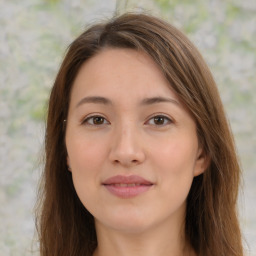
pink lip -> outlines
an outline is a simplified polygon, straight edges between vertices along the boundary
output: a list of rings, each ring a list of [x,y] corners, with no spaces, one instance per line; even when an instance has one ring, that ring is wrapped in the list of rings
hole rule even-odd
[[[106,180],[102,183],[109,192],[119,197],[124,198],[129,198],[134,197],[147,191],[154,185],[153,183],[139,176],[134,175],[128,176],[117,175],[110,178]]]

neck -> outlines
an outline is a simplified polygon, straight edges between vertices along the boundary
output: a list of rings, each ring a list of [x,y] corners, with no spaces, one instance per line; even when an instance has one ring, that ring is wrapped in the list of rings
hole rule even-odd
[[[163,256],[196,256],[192,249],[186,241],[185,236],[184,227],[174,227],[171,229],[167,230],[164,227],[160,228],[152,228],[152,230],[148,230],[143,232],[133,233],[127,233],[114,230],[106,229],[98,225],[96,230],[101,232],[97,232],[98,246],[93,256],[114,256],[112,255],[127,256],[133,255],[140,256],[156,256],[154,255]]]

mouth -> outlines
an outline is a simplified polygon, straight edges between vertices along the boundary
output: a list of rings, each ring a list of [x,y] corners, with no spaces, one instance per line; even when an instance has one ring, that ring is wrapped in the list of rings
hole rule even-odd
[[[111,185],[117,187],[129,187],[144,186],[142,185],[146,186],[150,186],[150,183],[149,185],[137,183],[129,183],[131,184],[123,183],[118,183],[114,184],[103,184],[107,186],[107,185]]]
[[[149,190],[154,184],[151,182],[139,176],[134,175],[128,176],[117,175],[117,176],[112,177],[104,181],[102,184],[110,193],[118,197],[123,198],[129,198],[137,196]]]

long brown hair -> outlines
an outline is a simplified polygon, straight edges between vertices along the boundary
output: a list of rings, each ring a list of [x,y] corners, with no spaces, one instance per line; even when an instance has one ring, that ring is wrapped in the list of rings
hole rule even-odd
[[[97,245],[97,240],[93,217],[85,208],[77,197],[72,181],[71,173],[67,169],[66,160],[67,154],[65,146],[65,121],[68,112],[71,88],[79,69],[83,63],[107,47],[129,48],[144,52],[150,56],[157,63],[173,89],[192,115],[197,125],[198,138],[204,149],[205,154],[209,157],[209,166],[203,174],[194,178],[190,192],[187,199],[187,206],[185,224],[185,228],[187,239],[198,256],[243,256],[241,236],[237,215],[237,202],[240,174],[240,169],[235,150],[232,134],[228,125],[217,88],[213,78],[205,62],[196,48],[181,32],[168,23],[150,15],[140,14],[124,14],[105,23],[100,23],[93,25],[77,38],[70,46],[58,73],[50,96],[45,141],[45,167],[40,188],[37,216],[37,227],[39,238],[41,256],[63,256],[92,255]]]

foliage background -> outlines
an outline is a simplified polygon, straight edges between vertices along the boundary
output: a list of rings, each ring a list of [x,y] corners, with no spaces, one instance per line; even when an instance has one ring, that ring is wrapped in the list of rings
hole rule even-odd
[[[239,206],[246,249],[249,255],[256,255],[256,185],[256,162],[255,158],[256,148],[256,136],[255,132],[256,124],[256,25],[256,0],[150,0],[144,1],[122,0],[71,0],[0,0],[0,158],[0,256],[15,255],[38,255],[32,251],[31,243],[36,250],[36,241],[34,237],[34,221],[33,208],[35,201],[37,185],[41,169],[40,160],[42,153],[45,113],[47,99],[57,71],[68,44],[84,29],[85,25],[99,19],[111,17],[116,9],[120,14],[126,10],[139,11],[143,10],[167,19],[187,34],[192,41],[196,44],[210,66],[216,80],[237,142],[237,146],[244,172],[244,188],[242,192]]]

